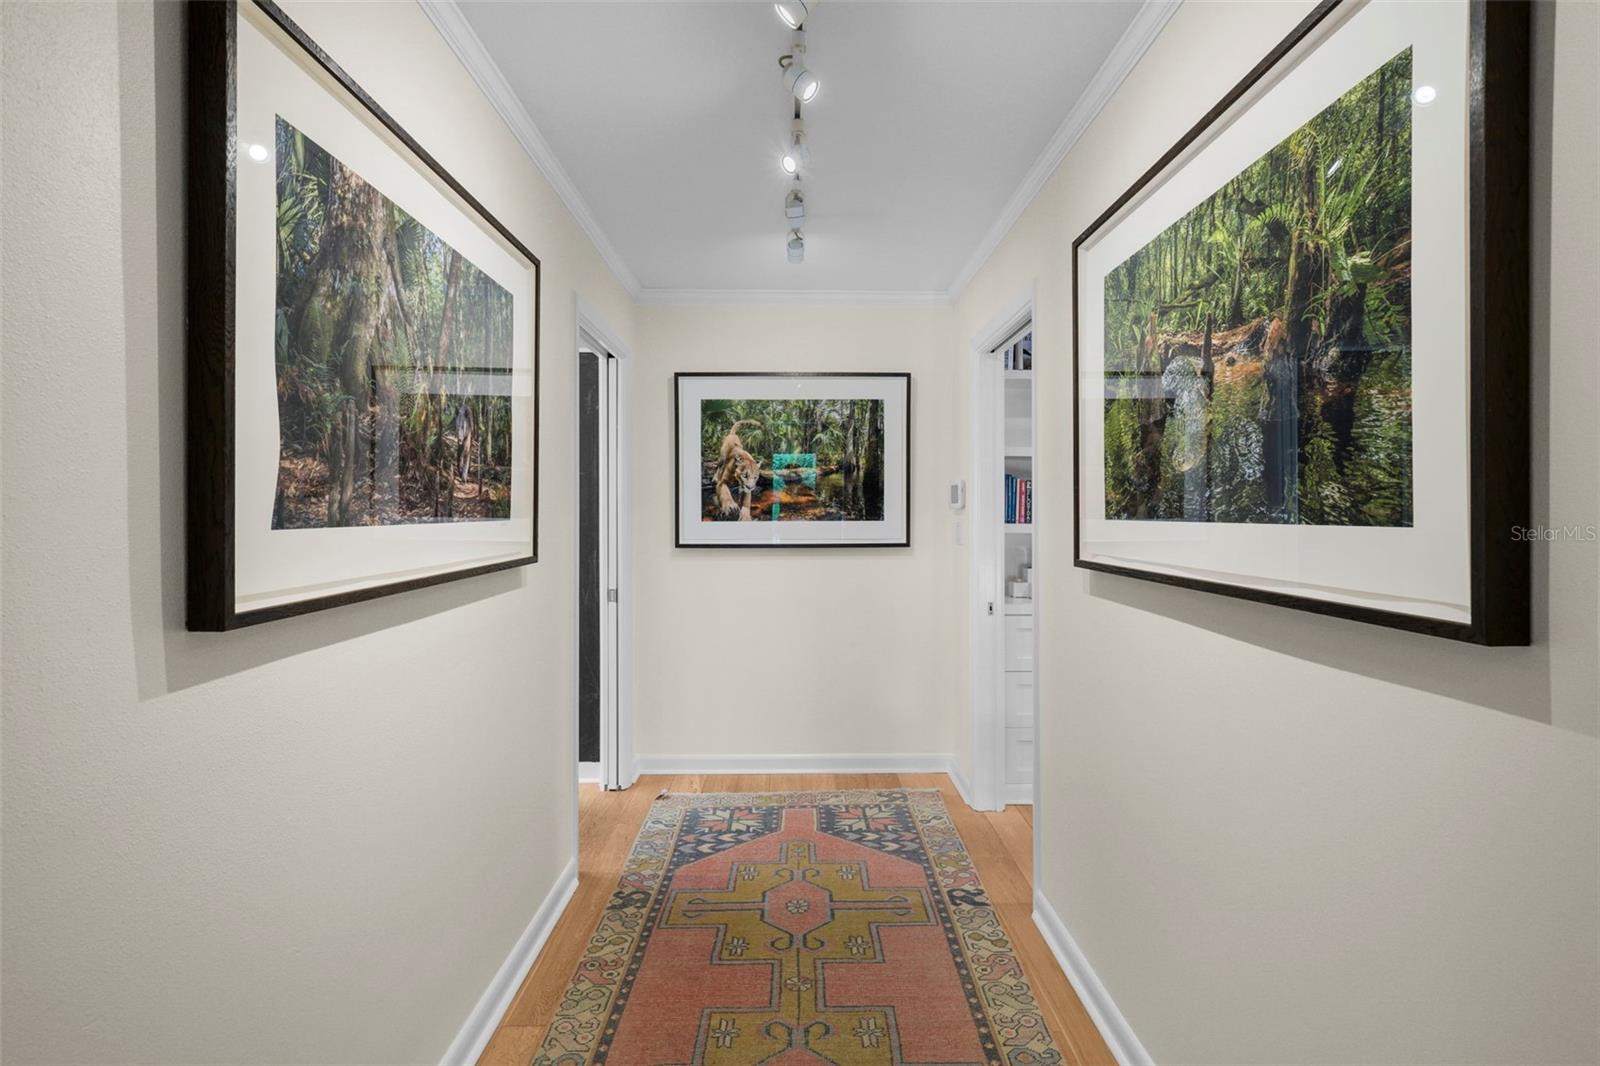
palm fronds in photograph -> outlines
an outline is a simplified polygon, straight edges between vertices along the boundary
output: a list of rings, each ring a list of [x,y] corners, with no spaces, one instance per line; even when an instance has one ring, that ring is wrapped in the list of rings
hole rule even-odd
[[[1412,182],[1411,50],[1407,48],[1384,64],[1112,270],[1105,278],[1105,516],[1110,519],[1408,527],[1412,522],[1411,186]]]

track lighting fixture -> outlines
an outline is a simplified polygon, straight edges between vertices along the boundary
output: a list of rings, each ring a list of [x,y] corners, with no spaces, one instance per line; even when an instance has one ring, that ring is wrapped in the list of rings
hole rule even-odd
[[[808,4],[803,0],[779,0],[773,4],[779,18],[792,30],[802,28],[809,11]]]
[[[814,99],[820,88],[820,83],[816,76],[808,70],[804,64],[804,57],[806,49],[804,30],[796,29],[793,35],[793,41],[790,53],[778,58],[785,88],[792,93],[798,102],[807,103]]]
[[[803,169],[809,165],[808,141],[801,114],[802,105],[814,99],[820,88],[819,79],[805,67],[806,39],[804,24],[816,0],[778,0],[774,6],[779,16],[793,32],[790,52],[778,57],[784,85],[794,98],[790,133],[780,164],[784,173],[793,176],[794,182],[785,197],[786,257],[790,263],[803,263],[806,255],[803,229],[806,219],[805,199],[800,183]]]

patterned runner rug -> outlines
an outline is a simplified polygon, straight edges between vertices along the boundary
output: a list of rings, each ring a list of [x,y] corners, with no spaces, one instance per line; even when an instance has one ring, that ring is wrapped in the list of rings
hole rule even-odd
[[[653,804],[607,908],[534,1060],[534,1066],[707,1064],[713,1066],[832,1064],[839,1066],[1032,1066],[1062,1062],[1016,956],[937,790],[896,790],[754,794],[667,795]]]

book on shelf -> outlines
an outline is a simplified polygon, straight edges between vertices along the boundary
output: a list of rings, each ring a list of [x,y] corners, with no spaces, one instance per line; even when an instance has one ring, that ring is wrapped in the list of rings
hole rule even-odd
[[[1031,522],[1033,505],[1032,479],[1008,474],[1005,477],[1005,523],[1010,524],[1026,524]]]

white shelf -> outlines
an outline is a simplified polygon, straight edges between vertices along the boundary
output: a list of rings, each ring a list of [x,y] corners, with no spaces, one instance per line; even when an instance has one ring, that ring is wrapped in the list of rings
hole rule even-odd
[[[1027,446],[1005,445],[1005,451],[1004,458],[1009,459],[1033,459],[1035,449],[1031,446]]]
[[[1004,606],[1005,615],[1027,616],[1035,613],[1032,599],[1015,599],[1007,596]]]
[[[1007,383],[1030,383],[1033,379],[1033,370],[1004,370],[1003,375]]]
[[[1006,533],[1029,534],[1033,533],[1033,527],[1032,523],[1003,523],[1003,527]]]

